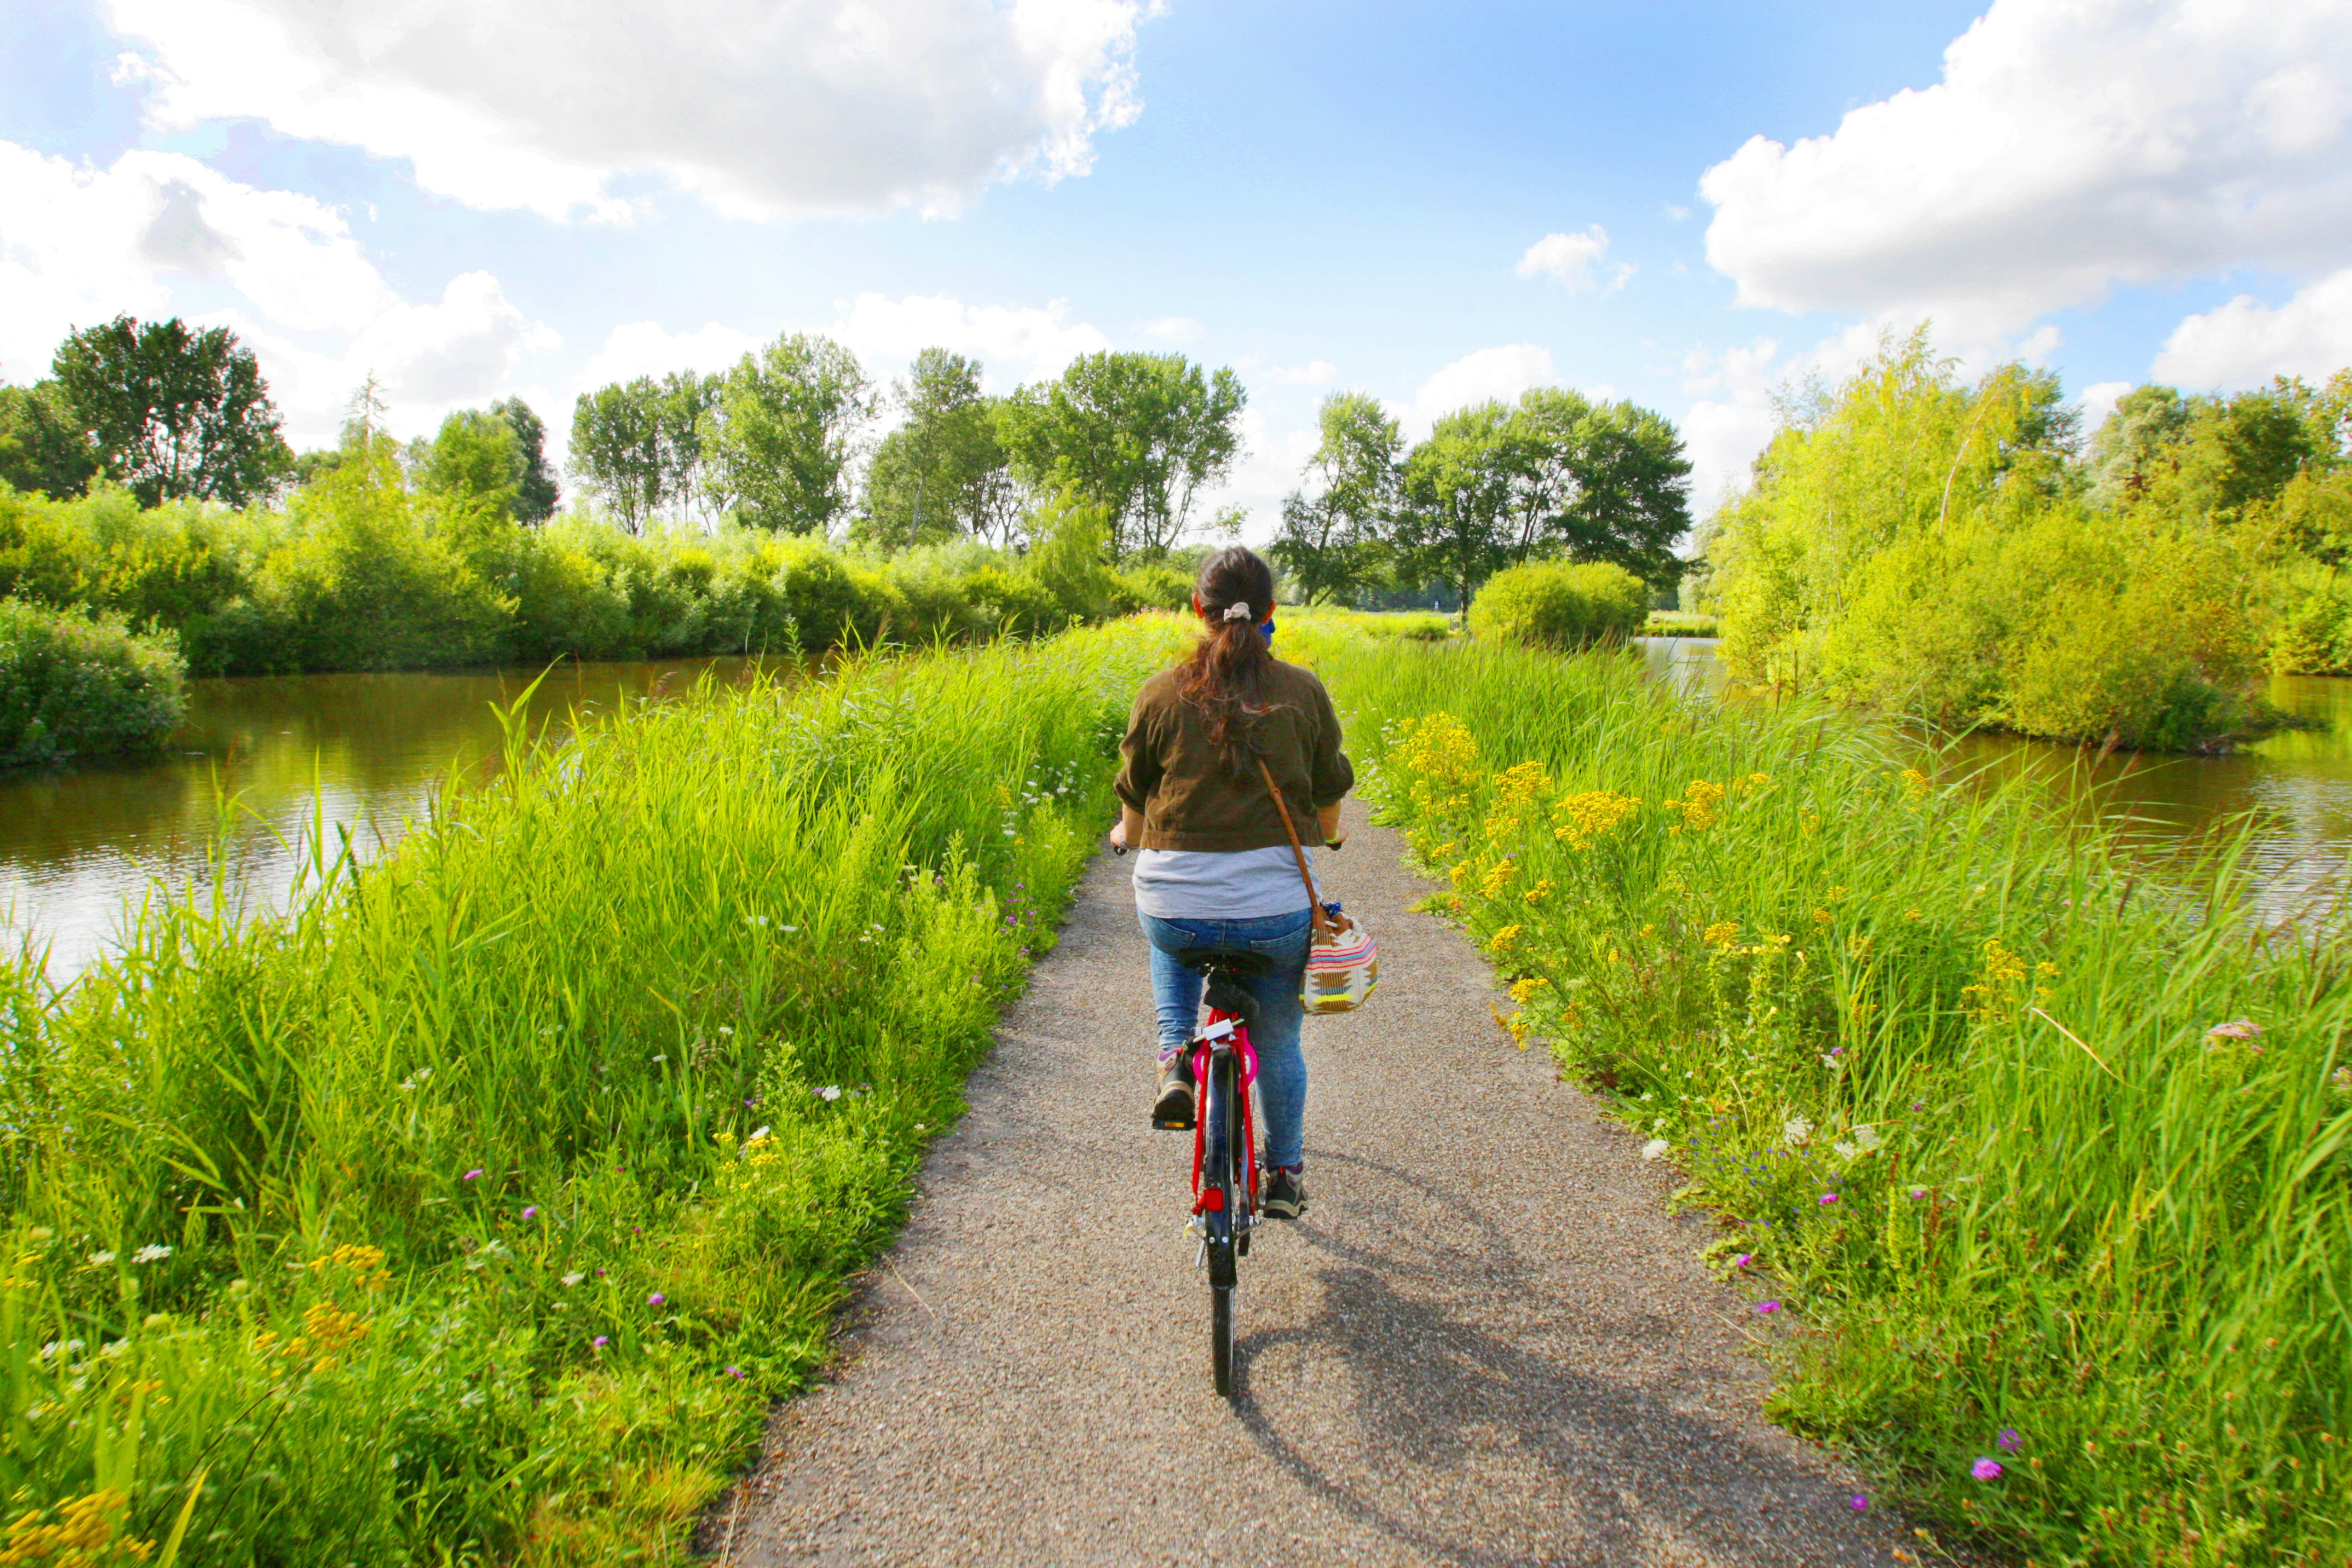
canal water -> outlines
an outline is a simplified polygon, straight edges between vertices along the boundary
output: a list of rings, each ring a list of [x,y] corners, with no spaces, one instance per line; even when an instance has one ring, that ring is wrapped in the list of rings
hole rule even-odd
[[[227,892],[250,907],[281,904],[301,864],[316,809],[333,831],[344,827],[364,853],[395,838],[446,784],[495,765],[503,743],[497,709],[513,703],[541,673],[538,669],[193,679],[187,718],[161,756],[0,773],[0,943],[45,951],[47,973],[60,982],[84,970],[121,931],[126,915],[153,886],[211,888],[215,844],[226,852]],[[559,665],[533,691],[524,711],[534,729],[627,703],[672,700],[704,680],[738,684],[761,666],[744,658]]]
[[[191,683],[189,718],[163,755],[136,761],[0,774],[0,941],[42,951],[52,979],[70,979],[106,950],[132,908],[155,886],[210,888],[215,842],[226,847],[228,896],[254,908],[281,903],[294,879],[315,809],[368,852],[394,838],[446,783],[495,764],[502,739],[495,709],[518,698],[537,671],[468,671],[198,680]],[[2074,748],[1987,736],[1967,742],[1955,764],[2030,772],[2077,810],[2121,816],[2153,851],[2198,841],[2243,818],[2255,824],[2251,855],[2265,910],[2281,918],[2337,897],[2352,851],[2352,680],[2278,678],[2273,700],[2326,727],[2282,732],[2231,757],[2116,756],[2095,763]],[[738,658],[564,665],[540,685],[525,710],[535,727],[632,702],[673,700],[703,681],[742,682],[758,666]],[[1720,692],[1725,685],[1712,639],[1643,639],[1643,655],[1655,676],[1697,696]]]
[[[2239,752],[2219,757],[2119,752],[2102,760],[2075,746],[1987,734],[1968,737],[1956,746],[1946,766],[1999,779],[2024,773],[2075,814],[2112,821],[2155,858],[2215,844],[2245,823],[2252,830],[2244,864],[2256,885],[2258,907],[2271,919],[2285,919],[2339,905],[2352,851],[2352,679],[2313,676],[2273,677],[2269,695],[2273,703],[2314,727],[2282,731]],[[1650,673],[1685,693],[1719,697],[1728,687],[1713,639],[1641,639]]]

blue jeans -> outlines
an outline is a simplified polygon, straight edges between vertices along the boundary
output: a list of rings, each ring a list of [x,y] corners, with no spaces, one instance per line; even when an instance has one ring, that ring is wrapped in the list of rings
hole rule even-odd
[[[1311,937],[1309,912],[1303,908],[1295,913],[1247,920],[1165,920],[1139,913],[1139,920],[1152,946],[1151,975],[1159,1028],[1159,1052],[1163,1060],[1182,1048],[1196,1035],[1203,982],[1200,975],[1178,963],[1172,954],[1188,948],[1219,948],[1260,953],[1272,961],[1269,970],[1244,983],[1257,1003],[1258,1017],[1249,1034],[1258,1062],[1257,1091],[1265,1122],[1265,1159],[1268,1167],[1302,1165],[1307,1072],[1299,1040],[1303,1019],[1301,991]]]

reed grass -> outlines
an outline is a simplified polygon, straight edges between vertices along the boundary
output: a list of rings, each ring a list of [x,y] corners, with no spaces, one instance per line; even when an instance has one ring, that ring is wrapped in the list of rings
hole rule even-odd
[[[565,744],[541,744],[511,715],[502,772],[488,785],[457,793],[383,859],[318,851],[289,913],[257,919],[194,890],[150,899],[120,954],[59,992],[28,961],[0,968],[0,1180],[11,1259],[1,1285],[3,1561],[79,1531],[90,1563],[131,1561],[131,1542],[169,1541],[182,1563],[583,1563],[676,1558],[698,1511],[751,1455],[767,1403],[798,1387],[824,1356],[830,1311],[899,1220],[924,1143],[960,1110],[961,1082],[1051,931],[1100,820],[1130,694],[1172,649],[1173,622],[1147,619],[1027,644],[855,662],[815,683],[719,691],[587,723]]]
[[[2343,1563],[2352,1531],[2352,952],[2339,930],[2260,924],[2231,839],[2193,865],[2150,876],[2109,826],[2061,820],[2033,781],[1992,782],[1813,707],[1729,710],[1675,700],[1619,653],[1559,658],[1478,644],[1423,647],[1309,634],[1311,656],[1343,709],[1373,791],[1452,892],[1440,896],[1512,983],[1508,1037],[1549,1048],[1688,1180],[1682,1197],[1722,1216],[1710,1254],[1780,1369],[1777,1417],[1847,1449],[1933,1537],[1986,1542],[2040,1564]]]

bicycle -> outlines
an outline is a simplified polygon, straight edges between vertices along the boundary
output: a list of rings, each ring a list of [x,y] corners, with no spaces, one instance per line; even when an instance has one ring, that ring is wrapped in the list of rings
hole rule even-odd
[[[1176,961],[1203,976],[1207,1020],[1191,1045],[1196,1110],[1189,1124],[1154,1119],[1156,1128],[1193,1131],[1192,1206],[1186,1228],[1201,1241],[1194,1267],[1205,1268],[1211,1291],[1212,1378],[1218,1394],[1233,1396],[1233,1319],[1238,1260],[1249,1255],[1251,1238],[1259,1219],[1260,1170],[1251,1096],[1257,1062],[1247,1032],[1257,1008],[1243,982],[1267,970],[1271,962],[1261,954],[1229,950],[1188,949],[1175,954]]]

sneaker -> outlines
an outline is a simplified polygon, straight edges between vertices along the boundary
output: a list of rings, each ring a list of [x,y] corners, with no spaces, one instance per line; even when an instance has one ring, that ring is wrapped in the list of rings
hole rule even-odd
[[[1194,1091],[1188,1053],[1180,1053],[1161,1065],[1159,1092],[1150,1115],[1151,1126],[1160,1130],[1192,1131],[1195,1125]]]
[[[1277,1167],[1268,1172],[1261,1194],[1261,1210],[1267,1217],[1276,1219],[1296,1219],[1307,1211],[1309,1200],[1301,1172]]]

